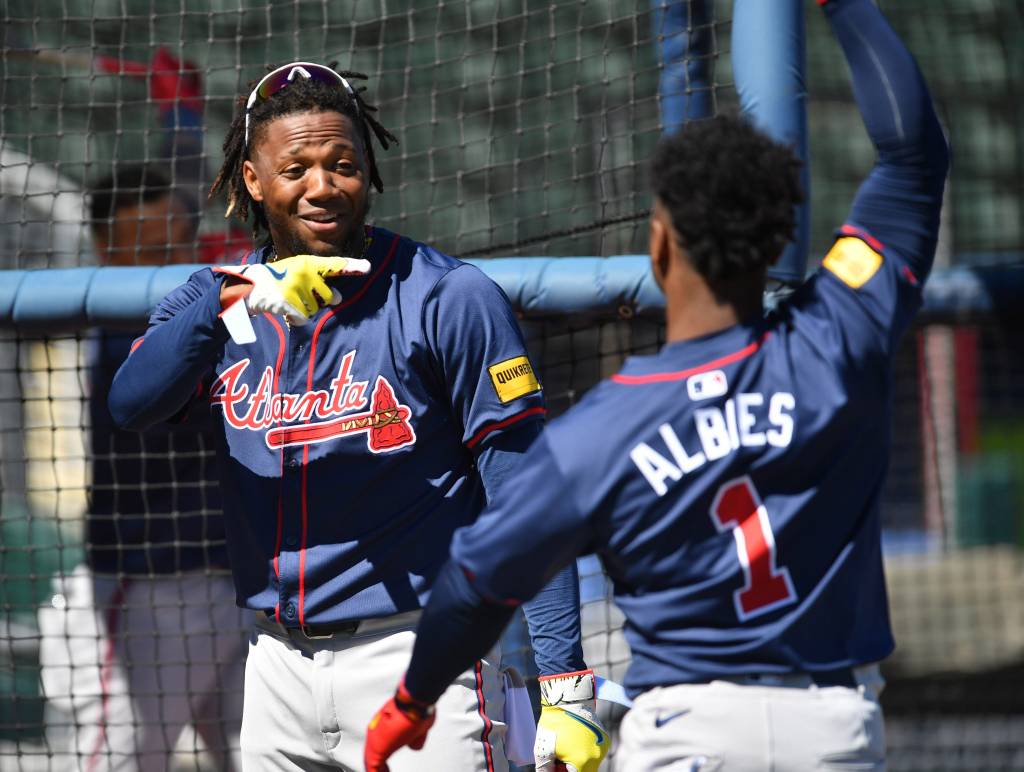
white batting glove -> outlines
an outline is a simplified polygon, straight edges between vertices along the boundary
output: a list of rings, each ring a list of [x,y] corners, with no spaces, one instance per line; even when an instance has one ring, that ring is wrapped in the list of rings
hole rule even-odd
[[[570,772],[596,772],[610,749],[611,743],[610,737],[596,717],[596,684],[593,670],[539,677],[542,707],[541,717],[538,723],[534,754],[537,772],[555,772],[561,764]]]
[[[218,271],[232,274],[252,284],[252,289],[244,300],[250,316],[266,313],[282,316],[293,326],[302,326],[321,307],[338,305],[342,300],[341,293],[326,284],[325,279],[340,276],[366,275],[372,268],[368,260],[335,256],[298,255],[278,260],[270,264],[254,264],[235,268],[219,267]]]

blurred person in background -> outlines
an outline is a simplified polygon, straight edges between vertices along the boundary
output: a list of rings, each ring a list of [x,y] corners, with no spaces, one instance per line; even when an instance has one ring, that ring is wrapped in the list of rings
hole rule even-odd
[[[249,615],[237,607],[227,559],[210,425],[197,417],[184,415],[142,433],[119,430],[106,407],[111,381],[141,331],[100,329],[88,338],[89,456],[91,474],[85,532],[86,561],[69,576],[56,578],[54,600],[40,611],[42,683],[51,708],[48,734],[70,753],[62,768],[96,770],[162,770],[170,767],[171,755],[187,723],[193,725],[218,769],[239,770],[238,750]],[[198,239],[200,212],[194,189],[202,178],[201,103],[195,71],[160,49],[152,62],[151,97],[160,104],[165,142],[157,163],[123,165],[91,187],[89,201],[90,227],[99,264],[119,266],[193,263],[220,259],[228,242],[221,237]]]

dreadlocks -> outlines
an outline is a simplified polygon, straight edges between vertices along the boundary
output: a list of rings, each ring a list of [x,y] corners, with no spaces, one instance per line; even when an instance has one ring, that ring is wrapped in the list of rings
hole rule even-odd
[[[263,102],[257,102],[249,112],[249,143],[245,141],[246,113],[245,109],[246,95],[239,97],[237,110],[223,144],[224,162],[211,188],[210,197],[222,190],[226,190],[228,201],[225,217],[233,213],[243,222],[247,221],[251,209],[254,216],[254,232],[268,229],[268,224],[261,206],[251,198],[243,178],[243,164],[249,157],[250,148],[258,142],[266,125],[275,119],[287,115],[308,112],[336,112],[347,116],[359,130],[367,153],[371,184],[380,192],[384,190],[376,163],[371,134],[376,138],[382,148],[386,150],[390,143],[397,143],[397,139],[371,115],[378,109],[364,100],[361,93],[365,88],[349,91],[342,87],[303,78],[298,78]],[[339,71],[347,79],[368,79],[365,74],[348,71]]]

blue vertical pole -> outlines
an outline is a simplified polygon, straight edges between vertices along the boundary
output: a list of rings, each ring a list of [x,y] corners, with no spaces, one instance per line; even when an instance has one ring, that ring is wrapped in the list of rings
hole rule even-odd
[[[798,207],[795,237],[778,262],[768,273],[771,278],[790,283],[802,281],[806,271],[810,232],[808,144],[804,4],[803,0],[734,0],[731,60],[742,111],[760,128],[774,138],[793,147],[804,162],[802,175],[805,203]]]
[[[677,132],[686,121],[711,116],[714,110],[711,80],[713,29],[712,0],[652,0],[652,32],[661,68],[659,92],[663,133],[670,134]]]

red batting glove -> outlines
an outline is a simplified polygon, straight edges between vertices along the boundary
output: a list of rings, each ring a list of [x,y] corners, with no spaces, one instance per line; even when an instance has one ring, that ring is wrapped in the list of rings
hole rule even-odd
[[[367,772],[390,772],[386,760],[405,745],[415,750],[419,750],[423,747],[428,732],[435,720],[434,707],[413,698],[406,689],[403,682],[398,688],[395,695],[378,711],[368,725],[364,750],[364,765]]]
[[[202,109],[202,85],[198,69],[194,63],[177,59],[164,47],[160,47],[153,58],[149,75],[149,91],[151,99],[163,106],[169,107],[178,103],[197,112]]]

